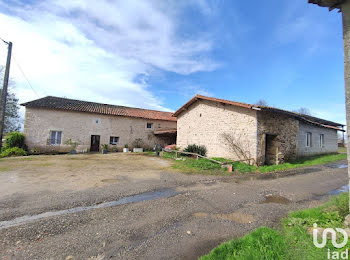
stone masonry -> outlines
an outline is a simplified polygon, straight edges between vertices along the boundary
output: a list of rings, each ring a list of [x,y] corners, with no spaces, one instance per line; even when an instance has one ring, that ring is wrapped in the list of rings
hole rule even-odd
[[[153,131],[155,130],[176,128],[176,121],[155,120],[118,116],[114,116],[81,112],[54,110],[39,108],[31,108],[27,107],[25,117],[24,133],[26,136],[26,142],[30,150],[36,148],[41,152],[57,151],[58,152],[69,152],[70,146],[64,144],[67,139],[80,143],[76,150],[90,150],[91,135],[100,135],[100,144],[108,144],[110,149],[115,149],[122,150],[125,144],[132,146],[133,141],[137,138],[142,138],[145,148],[152,148],[156,144],[166,145],[171,143],[171,139],[154,136]],[[48,140],[50,136],[50,131],[62,131],[62,145],[48,145]],[[119,137],[119,143],[116,145],[109,144],[110,136],[114,136]],[[147,123],[153,123],[153,129],[147,129],[146,127]]]
[[[278,163],[283,163],[283,162],[295,159],[297,156],[297,138],[299,129],[299,125],[298,120],[293,118],[278,114],[270,112],[258,112],[258,124],[257,133],[258,137],[257,150],[258,157],[257,162],[258,165],[263,165],[265,162],[265,148],[266,134],[272,135],[276,135],[277,139],[278,147],[277,146]]]
[[[257,130],[257,112],[245,108],[208,101],[201,100],[190,106],[186,112],[181,113],[177,119],[178,124],[177,131],[177,146],[184,148],[190,144],[204,145],[207,149],[207,155],[210,157],[219,157],[230,158],[236,160],[240,159],[230,150],[229,144],[224,141],[222,134],[226,133],[231,134],[239,138],[239,142],[243,144],[243,149],[247,151],[252,159],[256,160],[257,155],[256,151],[257,141],[256,128]]]

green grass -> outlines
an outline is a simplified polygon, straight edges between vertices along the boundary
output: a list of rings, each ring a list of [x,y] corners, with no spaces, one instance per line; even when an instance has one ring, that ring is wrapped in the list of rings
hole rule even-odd
[[[303,167],[308,166],[324,164],[334,162],[341,160],[345,160],[348,156],[345,154],[331,154],[329,155],[322,155],[310,157],[300,158],[292,162],[276,165],[272,165],[256,167],[242,162],[232,162],[233,167],[235,172],[242,173],[263,173],[280,171],[284,171],[290,169]],[[176,160],[173,166],[173,168],[193,173],[210,173],[211,170],[215,174],[219,172],[227,172],[222,169],[220,165],[211,161],[201,158],[197,160],[193,158],[186,156],[179,157],[184,160]],[[165,152],[163,157],[170,159],[175,159],[175,153],[169,153]],[[224,162],[230,162],[230,159],[220,158],[211,158],[217,161]]]
[[[207,255],[200,258],[202,260],[227,259],[240,259],[244,260],[249,259],[264,259],[268,260],[273,259],[285,259],[286,256],[287,246],[283,238],[279,233],[274,230],[265,227],[261,227],[253,232],[237,240],[232,240],[228,242],[222,244]]]
[[[347,151],[348,150],[344,147],[339,147],[338,149],[338,153],[346,153]]]
[[[239,239],[223,243],[213,250],[207,255],[200,258],[202,260],[231,259],[323,259],[327,259],[327,255],[328,249],[339,252],[350,247],[350,242],[342,249],[338,249],[334,248],[330,239],[324,248],[320,249],[314,246],[312,235],[307,232],[307,229],[313,226],[313,223],[317,223],[318,227],[327,228],[343,227],[343,223],[345,216],[349,213],[348,204],[348,192],[334,197],[322,206],[315,208],[292,212],[286,218],[282,219],[280,228],[276,230],[264,227],[261,227]]]
[[[300,158],[294,161],[288,163],[284,163],[279,165],[274,165],[262,166],[258,168],[259,173],[260,172],[266,172],[281,171],[289,169],[297,168],[302,167],[316,165],[324,164],[347,159],[347,155],[345,154],[331,154],[327,155],[322,155],[314,156],[310,157]]]

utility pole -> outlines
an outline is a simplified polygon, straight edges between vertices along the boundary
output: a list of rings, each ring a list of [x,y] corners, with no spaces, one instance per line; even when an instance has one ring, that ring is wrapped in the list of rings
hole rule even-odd
[[[346,112],[347,134],[347,150],[348,166],[348,170],[349,186],[350,184],[350,147],[349,143],[350,137],[350,0],[308,0],[309,3],[318,5],[321,7],[328,7],[330,12],[335,9],[342,13],[343,33],[344,57],[344,70],[345,92],[345,102]],[[349,201],[349,207],[350,205],[350,199]]]
[[[350,132],[350,74],[349,76],[350,70],[350,1],[343,1],[341,8],[342,13],[343,31],[344,58],[344,69],[345,91],[346,112],[347,134],[347,150],[348,168],[349,186],[350,184],[350,170],[349,166],[350,154],[349,136]],[[349,207],[350,205],[350,199],[349,201]],[[350,212],[350,206],[349,209]]]
[[[8,83],[9,79],[10,66],[12,49],[12,42],[8,42],[4,41],[7,45],[8,43],[8,52],[6,65],[4,78],[2,91],[1,95],[1,99],[0,122],[0,151],[2,147],[2,142],[4,127],[5,114],[7,98]]]

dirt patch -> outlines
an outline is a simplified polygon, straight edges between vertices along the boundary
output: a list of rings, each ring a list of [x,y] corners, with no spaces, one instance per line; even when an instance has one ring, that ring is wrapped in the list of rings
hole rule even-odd
[[[115,179],[102,179],[101,182],[106,183],[115,183],[118,181]]]
[[[125,181],[159,180],[163,170],[172,163],[161,158],[155,158],[139,155],[132,155],[120,153],[111,153],[106,155],[98,154],[58,155],[34,156],[14,158],[2,159],[1,163],[0,186],[1,193],[0,197],[10,195],[19,192],[29,193],[47,191],[59,192],[69,190],[82,190]]]
[[[210,182],[206,183],[207,182],[201,183],[197,183],[181,186],[177,187],[176,190],[180,192],[187,191],[198,191],[209,190],[216,189],[222,186],[220,185],[222,184],[212,181],[214,182]]]
[[[198,218],[208,218],[215,219],[232,221],[238,223],[245,224],[249,224],[255,221],[255,220],[254,216],[240,212],[236,211],[236,212],[225,214],[212,214],[200,212],[196,213],[194,213],[194,216]]]
[[[282,196],[278,195],[267,195],[266,194],[265,199],[262,203],[270,203],[285,204],[285,205],[290,203],[291,201],[288,199]]]

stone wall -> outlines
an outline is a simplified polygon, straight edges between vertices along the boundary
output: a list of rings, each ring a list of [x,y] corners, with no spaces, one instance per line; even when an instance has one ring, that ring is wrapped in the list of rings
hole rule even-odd
[[[257,134],[256,136],[257,126],[256,111],[245,108],[223,104],[216,102],[200,100],[193,104],[185,111],[178,116],[177,127],[177,146],[184,148],[190,144],[204,145],[207,149],[207,155],[210,157],[220,157],[229,158],[237,160],[239,159],[235,153],[231,149],[222,136],[222,134],[229,134],[235,137],[242,145],[243,150],[253,159],[256,159]]]
[[[91,135],[100,135],[100,144],[109,144],[110,149],[118,148],[121,151],[126,143],[132,148],[132,142],[137,138],[142,138],[145,148],[152,148],[157,143],[163,145],[171,144],[170,138],[166,138],[158,137],[153,134],[153,130],[176,128],[176,122],[160,120],[151,120],[138,118],[115,116],[78,112],[31,108],[26,108],[24,129],[24,133],[26,137],[26,143],[30,149],[38,148],[40,152],[56,151],[61,152],[66,152],[70,150],[70,146],[64,144],[67,139],[80,143],[76,150],[81,150],[90,149]],[[48,140],[50,136],[50,131],[62,131],[62,145],[48,145]],[[119,137],[119,144],[115,145],[110,145],[110,136],[114,136]],[[153,123],[153,129],[146,129],[146,123]]]
[[[338,149],[337,140],[337,131],[335,130],[304,123],[300,122],[299,124],[298,145],[298,156],[300,157],[321,154],[332,153],[336,153]],[[311,147],[306,147],[306,132],[310,132],[312,137],[311,140]],[[324,134],[324,147],[320,147],[320,134]]]
[[[298,120],[279,114],[268,112],[263,112],[259,111],[257,117],[258,121],[257,142],[257,153],[258,155],[257,164],[262,166],[265,162],[265,152],[266,134],[275,135],[277,136],[278,156],[277,160],[279,164],[284,162],[295,159],[297,156],[297,140],[299,125]]]

